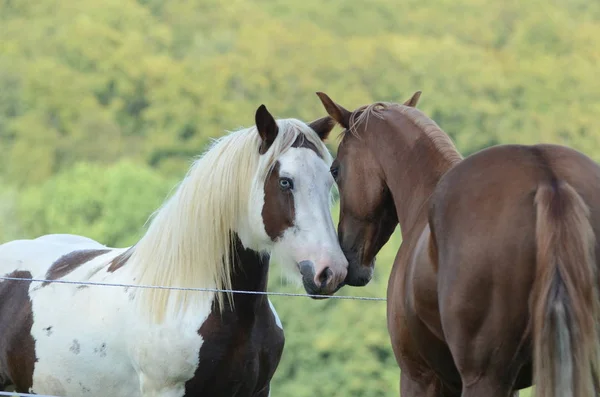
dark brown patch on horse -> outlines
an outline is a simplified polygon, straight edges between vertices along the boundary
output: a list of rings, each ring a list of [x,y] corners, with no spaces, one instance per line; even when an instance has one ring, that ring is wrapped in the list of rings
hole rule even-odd
[[[61,278],[70,273],[81,265],[103,254],[110,252],[110,249],[88,249],[84,250],[80,250],[74,251],[62,256],[51,265],[46,274],[46,280],[56,280]],[[41,286],[46,286],[50,282],[44,282]]]
[[[17,392],[28,393],[32,385],[34,365],[37,360],[35,352],[35,342],[31,334],[33,319],[32,306],[28,292],[31,281],[5,280],[0,283],[0,381],[5,386],[14,385]],[[6,275],[8,277],[32,279],[31,273],[26,271],[16,271]]]
[[[271,380],[280,360],[284,345],[283,331],[277,326],[266,295],[235,294],[233,298],[234,306],[233,310],[226,302],[222,315],[214,302],[212,312],[198,331],[204,341],[199,354],[200,362],[194,377],[186,383],[185,396],[197,396],[201,395],[216,396],[267,397]],[[266,292],[269,262],[269,257],[243,247],[239,238],[235,235],[232,253],[235,272],[232,278],[232,289]]]
[[[323,159],[323,157],[319,151],[315,144],[314,144],[310,141],[302,134],[300,134],[293,143],[291,147],[298,148],[306,148],[312,150],[320,158]]]
[[[274,241],[281,237],[285,230],[294,225],[295,215],[295,207],[293,194],[292,190],[281,190],[279,183],[280,176],[279,173],[280,162],[276,162],[266,180],[264,186],[265,194],[264,203],[262,211],[262,217],[267,235]]]
[[[129,249],[115,257],[111,262],[110,266],[108,267],[107,271],[112,273],[124,266],[127,262],[133,253],[134,249],[134,247],[130,247]]]

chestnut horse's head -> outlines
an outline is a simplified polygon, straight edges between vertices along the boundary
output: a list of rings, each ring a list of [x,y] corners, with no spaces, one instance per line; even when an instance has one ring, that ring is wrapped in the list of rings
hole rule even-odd
[[[370,117],[365,112],[366,107],[361,107],[353,111],[349,111],[329,98],[325,93],[317,93],[329,115],[339,123],[344,129],[336,157],[331,167],[331,173],[339,188],[340,200],[340,211],[338,234],[342,249],[349,262],[348,272],[345,283],[351,286],[366,286],[372,277],[376,255],[391,236],[398,224],[398,218],[391,193],[385,180],[384,170],[381,165],[381,157],[388,148],[381,148],[382,139],[374,143],[374,134],[390,134],[390,129],[385,118],[376,116]],[[414,108],[422,92],[418,91],[404,105]]]

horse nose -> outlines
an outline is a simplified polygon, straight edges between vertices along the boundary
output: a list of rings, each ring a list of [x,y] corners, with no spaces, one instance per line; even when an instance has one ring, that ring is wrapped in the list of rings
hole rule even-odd
[[[325,267],[323,270],[317,273],[316,274],[314,278],[315,283],[321,290],[325,290],[327,286],[331,281],[333,277],[333,272],[329,267]]]
[[[324,295],[323,297],[334,294],[342,286],[347,274],[347,269],[342,266],[334,266],[336,263],[326,262],[315,266],[314,262],[306,260],[299,263],[298,265],[306,292],[311,295]]]
[[[334,260],[327,260],[320,263],[315,266],[314,282],[322,294],[333,294],[339,289],[339,285],[344,282],[347,274],[347,261],[343,257],[344,261],[339,263]]]

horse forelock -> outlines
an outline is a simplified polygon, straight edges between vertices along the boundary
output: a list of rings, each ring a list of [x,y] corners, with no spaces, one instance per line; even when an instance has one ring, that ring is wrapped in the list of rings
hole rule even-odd
[[[258,151],[261,141],[256,126],[232,132],[216,140],[192,165],[172,196],[154,213],[146,234],[142,237],[131,254],[128,267],[138,266],[140,274],[138,281],[143,284],[231,290],[232,254],[232,235],[245,220],[252,227],[259,226],[247,221],[252,198],[257,194],[264,194],[264,183],[280,157],[300,139],[310,142],[326,162],[331,163],[331,155],[319,137],[307,124],[295,119],[281,119],[276,121],[280,129],[277,137],[267,152],[262,155]],[[199,291],[179,291],[160,289],[142,289],[138,298],[144,312],[151,313],[156,321],[163,321],[168,307],[184,311]],[[219,307],[223,307],[224,298],[233,303],[231,293],[220,293],[206,292],[204,297],[210,300],[214,296]]]
[[[358,128],[364,123],[363,130],[367,130],[369,118],[373,116],[383,120],[385,118],[383,115],[383,111],[398,104],[386,102],[375,102],[368,105],[361,106],[353,111],[350,117],[349,127],[341,132],[342,137],[348,133],[360,139],[361,135]]]

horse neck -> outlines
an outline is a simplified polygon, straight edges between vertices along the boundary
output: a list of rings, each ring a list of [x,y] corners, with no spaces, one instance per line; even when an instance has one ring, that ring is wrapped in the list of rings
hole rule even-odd
[[[412,122],[408,121],[401,126],[403,132],[409,132],[403,134],[396,130],[387,129],[382,135],[382,139],[377,139],[377,153],[382,153],[379,157],[386,184],[391,193],[402,234],[406,235],[414,226],[420,224],[426,220],[427,216],[426,206],[439,180],[456,162],[456,158],[444,155],[429,136],[422,131]]]
[[[269,255],[265,253],[261,253],[245,247],[237,234],[234,233],[231,252],[232,258],[232,263],[231,284],[233,290],[241,290],[248,291],[265,292],[267,289],[269,266]],[[236,311],[247,308],[262,300],[263,295],[253,294],[233,294],[233,300]]]

